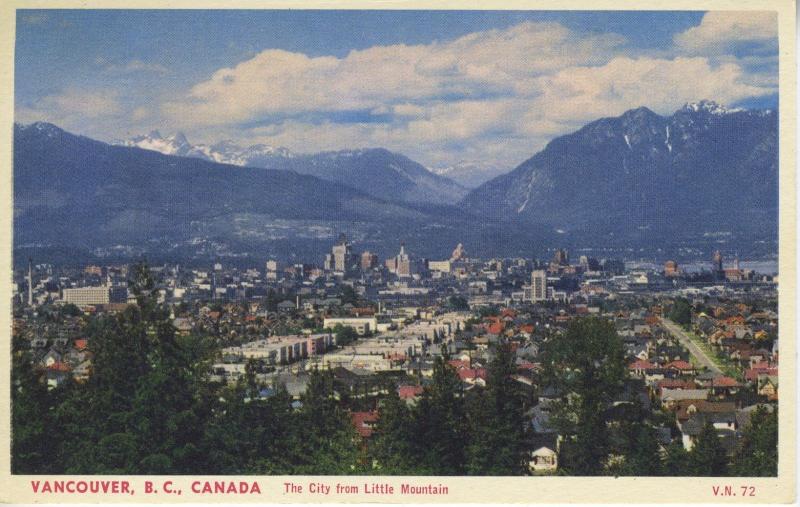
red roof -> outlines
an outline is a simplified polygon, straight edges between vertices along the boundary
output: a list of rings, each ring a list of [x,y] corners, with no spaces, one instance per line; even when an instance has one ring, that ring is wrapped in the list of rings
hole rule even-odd
[[[656,385],[658,389],[694,389],[695,385],[693,381],[689,380],[673,379],[662,379],[657,382]]]
[[[46,368],[51,371],[67,372],[71,371],[71,368],[66,363],[60,362],[55,362]]]
[[[487,373],[485,368],[470,369],[470,368],[459,369],[458,372],[459,377],[462,381],[467,380],[474,380],[481,379],[486,380]]]
[[[535,326],[532,324],[523,324],[520,328],[521,331],[528,334],[532,334],[535,330]]]
[[[628,370],[645,370],[654,368],[657,366],[647,361],[639,359],[628,366]]]
[[[454,359],[448,361],[448,364],[458,370],[471,367],[470,366],[470,361],[468,360],[462,360]]]
[[[415,385],[404,385],[398,387],[398,394],[401,400],[406,400],[415,398],[423,393],[423,387]]]
[[[746,370],[744,375],[746,380],[751,381],[757,380],[760,375],[778,376],[778,368],[769,368],[761,369],[752,368]]]
[[[768,362],[764,361],[760,361],[754,364],[753,364],[751,368],[755,370],[765,369],[769,369],[770,368],[770,364]]]
[[[502,322],[494,322],[487,327],[487,331],[491,334],[493,334],[498,335],[502,333],[504,329],[504,326]]]
[[[516,317],[517,313],[512,309],[504,309],[503,311],[502,309],[501,315],[505,317]]]
[[[374,430],[374,425],[378,420],[378,413],[374,410],[369,412],[353,412],[351,415],[351,420],[356,430],[362,438],[369,438],[372,434]]]
[[[677,360],[669,363],[664,367],[668,369],[672,368],[680,370],[692,370],[695,368],[691,364],[685,361],[681,360]]]
[[[722,376],[712,379],[712,387],[736,387],[740,385],[735,379],[726,376]]]
[[[80,351],[84,350],[87,348],[88,344],[88,340],[86,339],[76,339],[74,342],[74,348]]]
[[[534,363],[527,361],[521,361],[516,367],[520,370],[532,370],[536,368],[536,366]]]

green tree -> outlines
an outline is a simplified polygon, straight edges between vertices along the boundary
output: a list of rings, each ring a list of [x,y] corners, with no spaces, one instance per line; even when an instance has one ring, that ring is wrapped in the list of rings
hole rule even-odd
[[[504,342],[496,347],[494,356],[488,367],[487,388],[469,399],[468,409],[469,431],[469,443],[467,447],[467,473],[474,475],[521,475],[527,470],[528,448],[526,444],[527,433],[524,412],[525,407],[524,394],[519,384],[511,376],[516,373],[515,356],[508,343]]]
[[[763,407],[758,407],[751,416],[750,422],[744,429],[741,444],[737,450],[733,462],[733,471],[736,476],[757,476],[772,477],[777,476],[778,454],[778,419],[777,410],[770,411]]]
[[[313,371],[302,399],[302,408],[299,413],[298,430],[294,443],[297,447],[295,473],[302,474],[339,475],[359,472],[359,449],[357,445],[357,435],[348,415],[338,404],[335,398],[333,374],[327,371]]]
[[[358,334],[354,328],[350,326],[344,326],[340,324],[336,324],[332,330],[335,336],[336,344],[340,346],[346,346],[358,339]]]
[[[454,295],[449,297],[447,303],[450,308],[457,311],[466,311],[470,309],[468,302],[463,296]]]
[[[603,473],[610,449],[606,410],[621,392],[626,373],[624,362],[624,348],[612,322],[602,318],[590,317],[574,320],[563,334],[552,336],[543,346],[544,379],[550,384],[563,388],[566,394],[565,399],[556,405],[552,420],[564,438],[559,462],[567,472],[578,475],[597,475]]]
[[[466,460],[465,449],[468,433],[465,422],[465,410],[460,381],[453,367],[448,364],[446,355],[440,355],[435,359],[432,379],[432,383],[426,387],[414,411],[414,424],[418,441],[418,472],[430,475],[464,475]]]
[[[728,467],[728,459],[724,448],[713,426],[710,422],[706,422],[693,447],[689,454],[689,460],[688,467],[690,475],[697,476],[726,476]]]
[[[689,454],[680,442],[674,442],[667,446],[664,452],[662,461],[663,465],[664,475],[671,476],[685,476],[690,475],[689,468]]]
[[[668,318],[683,327],[688,329],[691,324],[692,312],[692,308],[688,300],[684,298],[677,298],[674,302],[668,314]]]
[[[399,398],[396,390],[391,389],[387,397],[382,400],[379,409],[379,418],[372,436],[371,454],[377,463],[377,473],[391,475],[410,475],[416,472],[417,461],[415,447],[416,436],[414,432],[414,422],[412,418],[412,413],[407,404]]]
[[[12,355],[12,377],[11,381],[12,421],[11,442],[12,446],[11,467],[14,474],[36,474],[47,473],[49,460],[53,457],[49,447],[52,436],[49,409],[50,403],[46,387],[32,367],[30,352],[15,346]]]

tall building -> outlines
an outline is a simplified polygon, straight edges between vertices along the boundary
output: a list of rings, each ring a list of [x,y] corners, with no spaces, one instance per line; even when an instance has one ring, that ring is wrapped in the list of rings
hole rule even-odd
[[[547,273],[543,270],[534,270],[531,274],[531,296],[530,298],[531,302],[538,302],[547,300]]]
[[[351,247],[345,235],[341,234],[338,239],[337,243],[332,248],[331,253],[326,258],[326,269],[333,271],[335,274],[344,275],[348,274],[353,268],[356,263],[354,254],[352,254]]]
[[[28,271],[27,280],[27,294],[28,306],[33,306],[33,289],[32,266],[32,261],[29,257]]]
[[[386,266],[390,272],[400,277],[409,277],[416,273],[415,264],[405,250],[404,243],[401,243],[400,252],[394,257],[386,261]]]
[[[723,280],[725,278],[725,274],[723,266],[723,258],[719,250],[716,250],[712,258],[712,268],[713,274],[715,279],[719,280]]]
[[[362,271],[370,271],[378,266],[378,259],[377,255],[368,251],[364,251],[361,255],[360,262],[360,266]]]
[[[664,269],[664,275],[667,277],[674,277],[679,275],[679,270],[677,261],[669,260],[665,262]]]
[[[718,249],[714,254],[712,258],[712,262],[714,271],[722,271],[723,269],[723,258],[720,251]]]
[[[553,259],[553,263],[559,266],[564,266],[569,264],[569,257],[568,253],[566,249],[558,249],[555,254]]]
[[[454,250],[451,255],[450,261],[452,262],[464,259],[466,257],[466,253],[461,243],[458,243],[458,244]]]
[[[268,260],[265,264],[265,275],[266,279],[270,280],[274,280],[278,278],[278,271],[284,267],[276,260]]]

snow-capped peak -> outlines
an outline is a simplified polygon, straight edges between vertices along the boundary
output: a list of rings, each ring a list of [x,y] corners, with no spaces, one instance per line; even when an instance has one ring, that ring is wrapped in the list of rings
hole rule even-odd
[[[728,108],[713,101],[709,100],[702,100],[698,102],[692,102],[686,103],[681,110],[696,112],[704,112],[715,115],[722,115],[744,111],[742,108]]]
[[[114,144],[156,151],[163,154],[198,158],[215,162],[243,166],[249,165],[254,159],[273,158],[289,158],[295,156],[286,148],[276,148],[262,144],[255,145],[244,148],[238,145],[233,140],[226,140],[209,145],[203,144],[192,145],[181,131],[173,135],[165,137],[157,130],[153,130],[148,135],[134,137],[128,140],[116,141]]]

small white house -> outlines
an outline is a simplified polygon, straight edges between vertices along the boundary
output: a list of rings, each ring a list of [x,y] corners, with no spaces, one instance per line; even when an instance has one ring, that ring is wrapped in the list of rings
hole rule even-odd
[[[552,472],[556,470],[558,465],[558,459],[557,452],[548,445],[542,445],[531,453],[531,458],[529,462],[529,467],[532,472]]]

